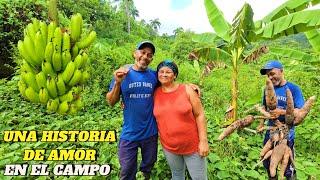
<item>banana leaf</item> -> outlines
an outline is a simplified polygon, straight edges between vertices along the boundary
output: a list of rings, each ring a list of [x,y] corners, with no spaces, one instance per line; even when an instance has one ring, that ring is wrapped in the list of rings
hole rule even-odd
[[[220,39],[216,34],[212,33],[204,33],[200,34],[196,34],[192,36],[192,41],[195,42],[203,44],[212,44]]]
[[[264,27],[262,28],[257,30],[256,33],[259,37],[269,39],[273,39],[277,38],[281,36],[286,36],[292,34],[296,34],[301,32],[305,32],[320,27],[320,10],[308,10],[306,11],[302,11],[290,14],[280,18],[276,19],[276,20],[269,23]]]
[[[296,12],[301,11],[311,6],[313,6],[319,4],[320,2],[319,0],[290,0],[288,1],[287,1],[274,10],[262,19],[261,21],[265,23],[268,23],[286,15]]]
[[[214,61],[218,61],[218,60],[226,62],[226,61],[229,62],[228,60],[231,60],[232,56],[227,52],[219,48],[215,47],[204,47],[202,48],[197,48],[192,51],[196,54],[197,54],[198,58],[201,59],[205,59],[206,61],[210,61],[210,60]]]
[[[210,23],[217,35],[226,41],[230,42],[230,34],[229,36],[230,25],[225,19],[222,12],[221,12],[213,1],[214,0],[205,0],[205,5],[208,18]]]
[[[232,26],[231,29],[231,43],[233,46],[233,48],[245,47],[244,46],[249,43],[255,38],[253,16],[253,11],[250,5],[246,3],[245,3],[241,10],[239,11],[233,20]]]
[[[269,53],[282,57],[285,57],[291,59],[299,60],[300,61],[304,61],[308,62],[309,61],[313,61],[316,56],[312,55],[312,54],[297,50],[289,48],[273,47],[269,47]]]
[[[312,47],[314,51],[319,53],[320,51],[320,35],[319,30],[314,29],[306,32],[305,33],[305,34],[308,39],[308,40]]]

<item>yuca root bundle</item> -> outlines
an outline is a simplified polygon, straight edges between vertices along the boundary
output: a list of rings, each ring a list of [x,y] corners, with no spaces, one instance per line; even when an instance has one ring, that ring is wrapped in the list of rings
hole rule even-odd
[[[80,95],[83,85],[87,82],[90,77],[87,51],[87,47],[95,40],[96,36],[95,31],[90,32],[86,38],[82,33],[82,26],[83,24],[81,15],[79,13],[71,17],[71,24],[69,29],[58,27],[53,21],[48,25],[44,22],[34,19],[32,23],[28,24],[25,30],[24,39],[18,42],[18,48],[23,60],[20,70],[21,78],[18,84],[20,92],[24,98],[34,103],[41,103],[47,105],[47,110],[51,112],[57,112],[60,114],[75,113],[83,107]]]
[[[250,125],[254,120],[254,116],[250,115],[249,115],[243,119],[240,119],[234,122],[230,125],[219,135],[218,140],[222,140],[226,137],[230,135],[232,133],[237,129],[243,128]]]
[[[298,125],[302,123],[304,119],[307,115],[311,109],[316,99],[316,96],[313,96],[309,98],[305,103],[303,107],[303,108],[300,109],[294,112],[294,125]]]
[[[276,95],[272,82],[269,78],[266,79],[265,94],[266,105],[268,109],[269,110],[273,110],[277,108],[277,99]],[[271,117],[271,115],[261,107],[256,107],[258,111],[260,111],[264,116],[272,118]],[[258,128],[257,126],[257,131],[260,132],[262,132],[264,129],[264,119],[261,119]]]
[[[279,120],[273,117],[267,110],[275,110],[277,107],[277,99],[273,85],[269,78],[266,83],[265,93],[267,109],[257,104],[254,108],[263,115],[261,116],[254,116],[250,115],[246,117],[242,120],[241,119],[234,122],[223,131],[218,138],[218,140],[222,140],[228,136],[232,133],[237,129],[243,128],[248,126],[256,119],[261,119],[256,131],[261,132],[266,129],[264,126],[264,120],[269,119],[274,122],[274,126],[268,128],[270,131],[270,139],[266,143],[262,149],[260,153],[260,160],[255,166],[270,158],[270,165],[269,170],[272,177],[276,176],[276,171],[279,164],[280,164],[280,176],[283,180],[285,170],[288,165],[290,157],[291,164],[294,165],[294,161],[292,151],[287,144],[287,139],[289,132],[289,130],[292,126],[301,124],[307,115],[312,107],[315,101],[316,97],[314,96],[310,97],[301,109],[295,109],[292,94],[290,90],[286,89],[287,104],[285,118],[285,123],[280,122]]]
[[[266,81],[265,94],[266,104],[269,109],[269,110],[273,110],[277,108],[277,99],[276,95],[272,82],[268,77]]]
[[[286,89],[286,101],[287,105],[286,107],[285,122],[289,127],[293,126],[294,118],[294,103],[291,91],[288,89],[290,88]]]
[[[270,166],[269,168],[271,177],[275,177],[276,175],[276,171],[279,164],[280,164],[280,173],[281,179],[283,179],[285,170],[288,164],[290,157],[291,162],[294,164],[292,151],[291,151],[290,147],[288,147],[287,143],[287,139],[283,139],[279,145],[275,146],[270,157]]]

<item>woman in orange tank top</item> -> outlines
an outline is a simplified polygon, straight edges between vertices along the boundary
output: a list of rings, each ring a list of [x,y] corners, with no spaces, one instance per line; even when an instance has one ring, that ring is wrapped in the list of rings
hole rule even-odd
[[[207,126],[203,108],[200,99],[195,91],[187,85],[183,84],[179,84],[175,82],[178,74],[178,68],[176,64],[170,60],[165,60],[157,66],[158,79],[161,84],[161,86],[156,89],[154,97],[154,113],[157,122],[160,139],[166,159],[170,167],[172,175],[172,179],[185,179],[185,168],[186,166],[192,179],[207,179],[207,172],[206,157],[209,153],[209,149],[207,137]]]

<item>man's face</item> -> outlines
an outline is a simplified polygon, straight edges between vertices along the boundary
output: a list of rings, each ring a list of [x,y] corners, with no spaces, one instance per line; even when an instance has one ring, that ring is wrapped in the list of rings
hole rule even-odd
[[[147,47],[144,47],[144,48],[140,50],[136,50],[134,54],[135,62],[135,67],[139,70],[145,70],[149,67],[148,66],[152,60],[153,56],[153,52],[151,48]]]
[[[282,81],[284,80],[283,71],[282,69],[274,68],[270,70],[267,70],[266,74],[271,81],[272,81],[273,85],[273,86],[277,86],[281,85]]]

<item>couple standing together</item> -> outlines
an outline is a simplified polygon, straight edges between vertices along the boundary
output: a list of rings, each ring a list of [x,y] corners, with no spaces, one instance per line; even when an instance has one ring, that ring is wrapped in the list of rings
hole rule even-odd
[[[118,148],[119,161],[121,166],[120,179],[135,179],[137,170],[137,158],[138,148],[140,148],[142,160],[140,166],[140,170],[146,179],[150,179],[151,170],[157,160],[158,134],[159,132],[160,140],[167,162],[171,168],[172,179],[185,179],[185,168],[187,168],[192,179],[207,179],[207,172],[206,157],[209,151],[209,147],[207,137],[207,126],[203,108],[199,96],[190,85],[180,84],[175,81],[179,73],[177,65],[170,60],[162,61],[157,67],[157,71],[150,70],[148,67],[152,60],[155,52],[155,47],[150,41],[144,41],[137,45],[133,55],[135,59],[134,65],[128,68],[121,67],[114,72],[114,77],[110,85],[106,98],[109,104],[113,105],[119,101],[121,96],[124,106],[123,112],[124,120]]]

